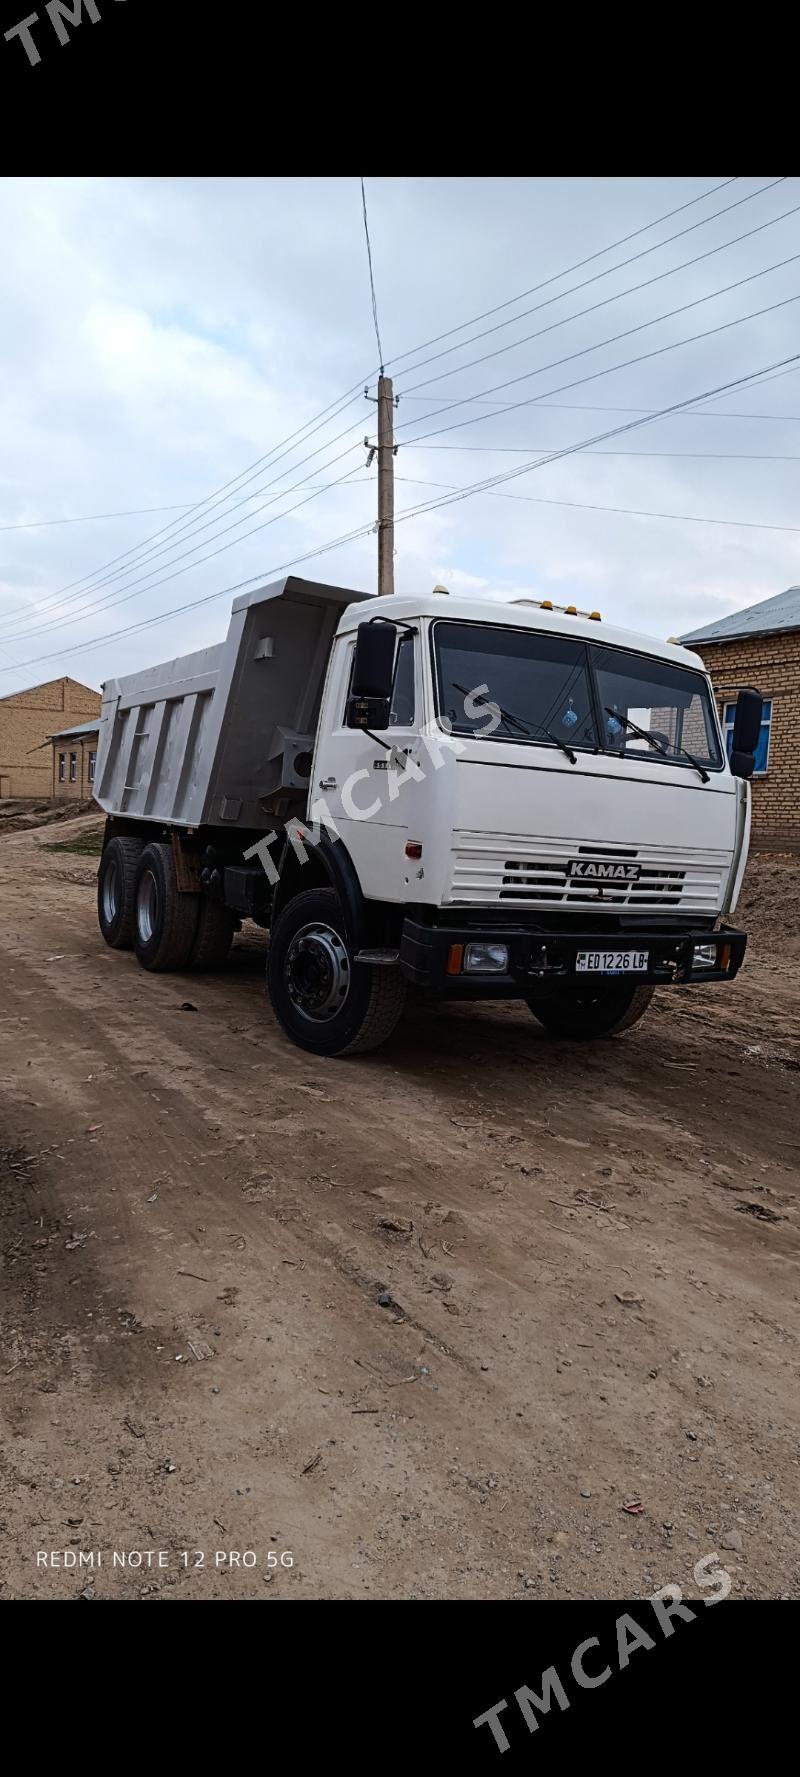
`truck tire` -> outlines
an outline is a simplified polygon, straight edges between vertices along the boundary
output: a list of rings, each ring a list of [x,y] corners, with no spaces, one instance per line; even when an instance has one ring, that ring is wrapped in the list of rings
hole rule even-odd
[[[189,961],[191,970],[206,971],[222,968],[226,962],[237,925],[237,918],[220,902],[201,898],[195,939]]]
[[[103,850],[98,871],[97,904],[99,925],[105,941],[111,948],[128,949],[133,947],[135,932],[135,882],[137,866],[144,847],[144,841],[126,837],[113,837]]]
[[[391,1035],[405,1004],[406,982],[395,967],[353,963],[341,905],[333,889],[312,889],[293,898],[281,913],[271,933],[267,965],[268,991],[278,1022],[296,1045],[317,1054],[334,1057],[352,1055],[377,1048]]]
[[[575,989],[568,995],[538,1000],[529,1000],[528,1004],[535,1018],[554,1036],[574,1040],[588,1040],[619,1034],[636,1024],[647,1010],[654,992],[654,987],[627,981],[612,980]]]
[[[199,895],[178,892],[171,845],[154,841],[145,847],[139,860],[135,884],[135,924],[134,947],[138,962],[150,971],[179,970],[187,968],[196,937],[199,912]]]

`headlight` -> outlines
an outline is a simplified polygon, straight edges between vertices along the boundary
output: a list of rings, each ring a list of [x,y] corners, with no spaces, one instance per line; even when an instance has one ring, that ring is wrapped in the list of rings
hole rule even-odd
[[[487,973],[503,973],[507,971],[509,953],[507,945],[496,943],[472,942],[465,945],[463,967],[464,972]]]
[[[693,968],[714,968],[717,963],[717,946],[713,944],[700,944],[693,947]]]

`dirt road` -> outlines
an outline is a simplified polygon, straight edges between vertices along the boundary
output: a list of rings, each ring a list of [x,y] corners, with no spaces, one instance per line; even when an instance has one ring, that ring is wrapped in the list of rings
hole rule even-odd
[[[409,1012],[390,1046],[363,1060],[318,1062],[285,1043],[263,998],[263,944],[241,937],[222,976],[151,976],[101,943],[94,911],[94,859],[45,850],[53,831],[12,833],[0,843],[0,1241],[2,1245],[0,1519],[3,1537],[0,1597],[501,1597],[641,1595],[671,1580],[693,1593],[692,1566],[704,1552],[720,1550],[738,1595],[794,1595],[800,1588],[797,1523],[798,1175],[800,1156],[800,860],[756,860],[741,913],[756,933],[743,975],[733,987],[657,995],[648,1018],[625,1038],[581,1048],[549,1041],[525,1011],[496,1007]],[[59,842],[86,828],[85,820],[58,827]],[[255,1567],[214,1557],[253,1552]]]

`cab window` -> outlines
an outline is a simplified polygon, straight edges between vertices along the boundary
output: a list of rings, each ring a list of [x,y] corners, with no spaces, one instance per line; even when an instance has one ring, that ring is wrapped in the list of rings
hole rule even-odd
[[[414,636],[408,635],[401,637],[395,658],[395,666],[390,708],[390,728],[413,726],[415,718],[415,665]],[[351,692],[355,653],[355,648],[351,645],[342,721],[345,726],[347,705]]]
[[[413,725],[415,717],[415,666],[414,637],[408,635],[401,638],[396,656],[394,678],[390,709],[390,727],[408,727]]]

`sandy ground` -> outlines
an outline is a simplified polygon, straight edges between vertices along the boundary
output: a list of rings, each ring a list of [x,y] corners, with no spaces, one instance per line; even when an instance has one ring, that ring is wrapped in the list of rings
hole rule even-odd
[[[285,1043],[263,998],[263,941],[243,934],[224,975],[151,976],[101,943],[94,910],[94,859],[43,850],[53,833],[13,832],[0,842],[0,1232],[1,1596],[11,1597],[586,1597],[644,1593],[673,1580],[691,1594],[694,1561],[720,1550],[739,1596],[795,1595],[799,1589],[797,1440],[800,860],[756,859],[739,914],[755,933],[745,969],[735,986],[657,995],[648,1018],[626,1037],[582,1048],[552,1042],[521,1009],[412,1009],[390,1045],[371,1058],[318,1062]],[[86,828],[86,819],[58,827],[58,840]]]

